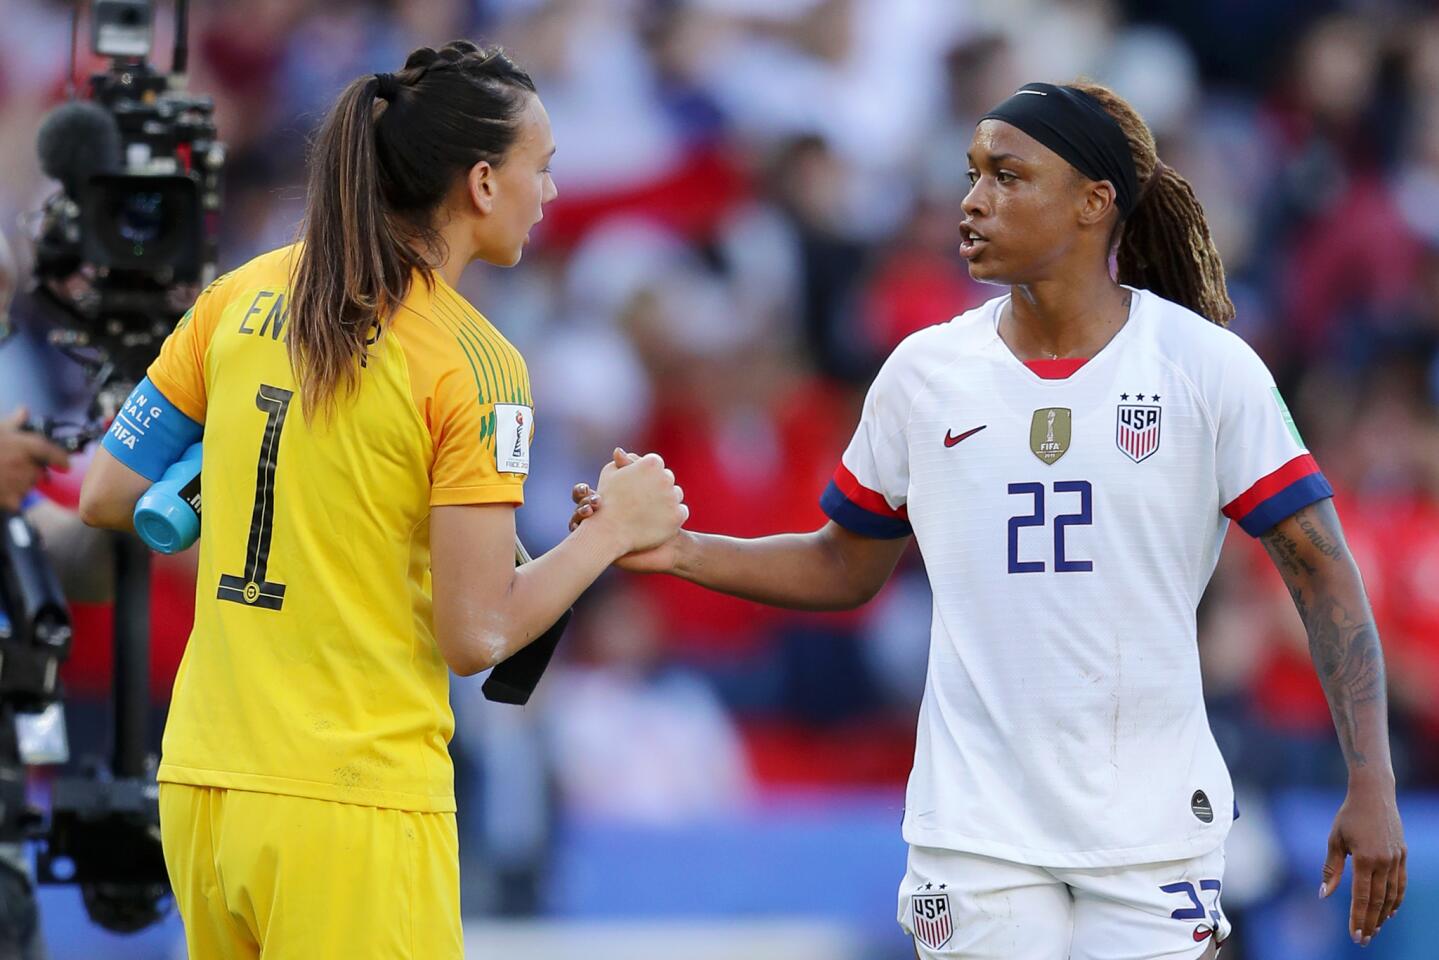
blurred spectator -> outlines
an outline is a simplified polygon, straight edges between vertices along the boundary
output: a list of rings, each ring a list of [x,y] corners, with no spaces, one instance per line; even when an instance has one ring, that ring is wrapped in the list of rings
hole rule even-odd
[[[647,822],[680,822],[736,810],[750,795],[750,783],[740,739],[709,687],[693,675],[665,665],[662,625],[644,594],[628,584],[618,584],[584,605],[584,614],[576,621],[571,642],[577,653],[565,669],[546,679],[547,722],[561,801],[575,815]]]

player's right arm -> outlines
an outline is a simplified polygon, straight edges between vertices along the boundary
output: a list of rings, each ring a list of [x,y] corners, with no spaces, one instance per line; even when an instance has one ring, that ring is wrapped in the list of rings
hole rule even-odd
[[[820,504],[831,520],[815,531],[745,539],[682,531],[655,551],[622,559],[618,566],[634,572],[667,572],[709,589],[767,605],[806,610],[843,610],[860,606],[876,595],[891,575],[912,536],[907,514],[908,466],[908,421],[912,398],[924,374],[914,359],[928,354],[916,341],[906,341],[885,364],[866,396],[860,423]],[[608,510],[602,491],[597,502],[584,484],[572,492],[577,506],[571,528]]]
[[[226,277],[221,277],[204,290],[166,339],[159,354],[115,416],[84,478],[79,503],[80,518],[86,525],[132,532],[135,506],[141,496],[194,443],[201,439],[208,400],[205,378],[205,356],[227,294],[222,289]]]
[[[878,539],[857,534],[831,521],[813,532],[744,539],[683,531],[674,539],[674,565],[668,572],[707,588],[763,604],[805,610],[842,610],[856,608],[874,597],[887,581],[908,544],[908,539]]]
[[[514,566],[514,505],[506,503],[439,505],[431,508],[431,566],[434,624],[438,648],[452,671],[469,676],[503,661],[544,633],[611,563],[624,555],[647,550],[672,538],[688,515],[682,493],[658,456],[652,454],[618,466],[611,464],[601,475],[600,486],[607,503],[605,515],[575,531],[548,553],[518,568]]]

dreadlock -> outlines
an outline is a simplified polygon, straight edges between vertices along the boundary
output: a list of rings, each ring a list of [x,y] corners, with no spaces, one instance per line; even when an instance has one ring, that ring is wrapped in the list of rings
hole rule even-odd
[[[1201,207],[1188,181],[1176,171],[1160,162],[1152,132],[1132,106],[1112,90],[1093,82],[1077,82],[1070,86],[1094,97],[1115,120],[1127,138],[1141,187],[1141,201],[1121,226],[1117,255],[1119,282],[1148,289],[1224,327],[1236,314],[1226,286],[1224,270]]]

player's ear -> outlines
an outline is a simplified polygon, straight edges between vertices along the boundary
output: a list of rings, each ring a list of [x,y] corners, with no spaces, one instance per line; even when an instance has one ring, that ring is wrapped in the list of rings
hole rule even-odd
[[[1101,223],[1116,205],[1117,193],[1112,183],[1107,180],[1093,182],[1083,178],[1080,182],[1080,191],[1079,222],[1085,226],[1092,226]]]
[[[475,210],[482,215],[489,215],[493,210],[495,195],[497,186],[494,169],[489,162],[483,160],[471,166],[466,176],[466,184],[468,197]]]

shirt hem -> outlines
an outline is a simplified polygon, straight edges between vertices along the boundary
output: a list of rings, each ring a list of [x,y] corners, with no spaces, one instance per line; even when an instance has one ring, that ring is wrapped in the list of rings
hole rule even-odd
[[[1223,844],[1233,821],[1227,821],[1205,831],[1203,835],[1181,842],[1092,851],[1049,851],[1018,847],[985,839],[970,837],[950,831],[921,829],[906,823],[902,830],[904,840],[911,845],[982,855],[1015,863],[1047,868],[1094,868],[1117,867],[1189,859],[1209,853]]]
[[[161,762],[156,779],[163,782],[293,796],[311,799],[424,813],[454,813],[457,809],[454,795],[432,796],[395,791],[343,787],[331,784],[258,774],[211,770]]]

